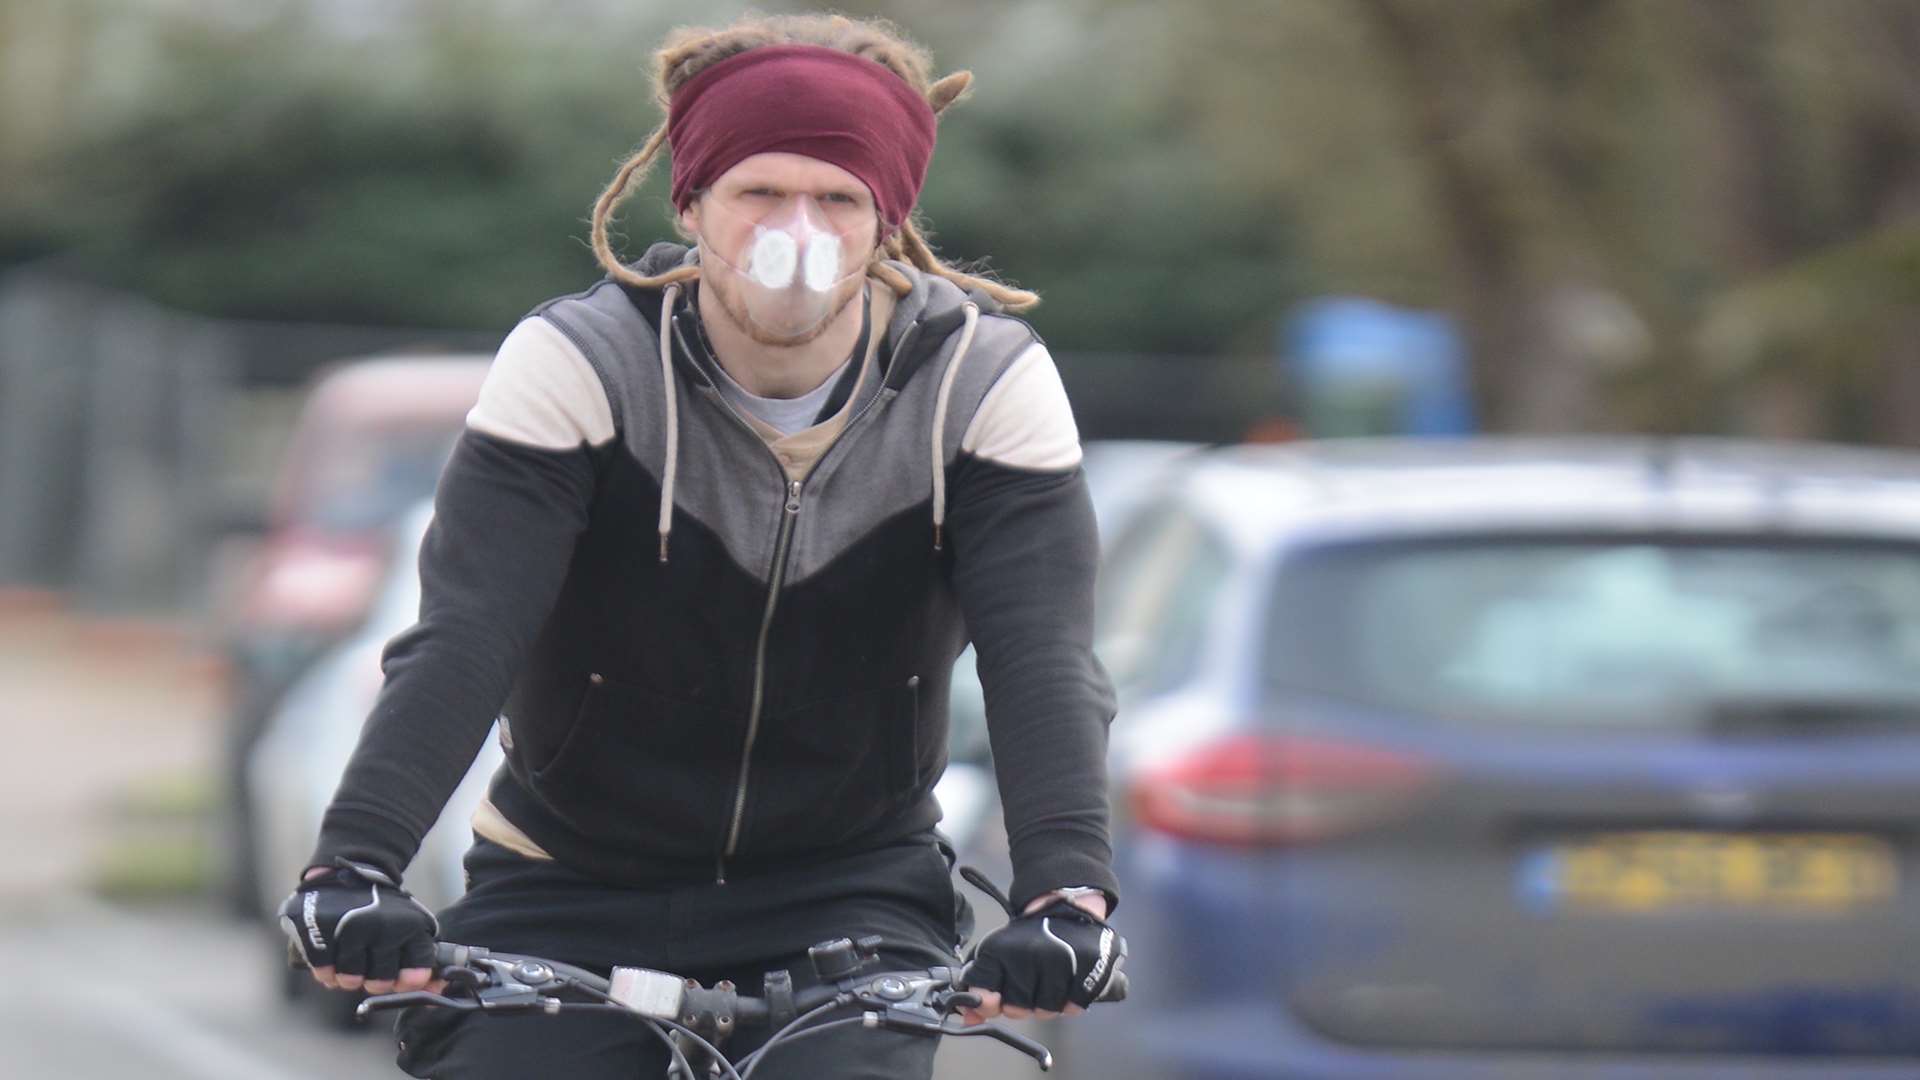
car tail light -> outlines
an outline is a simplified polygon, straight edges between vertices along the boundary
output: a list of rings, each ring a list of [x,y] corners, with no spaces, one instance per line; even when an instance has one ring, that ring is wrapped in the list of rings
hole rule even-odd
[[[385,550],[378,545],[297,537],[274,545],[264,555],[243,608],[247,623],[261,627],[313,630],[336,633],[351,627],[366,614],[386,569]]]
[[[1314,842],[1376,825],[1408,809],[1435,774],[1433,763],[1412,755],[1337,740],[1299,736],[1239,736],[1205,746],[1171,762],[1144,770],[1130,790],[1135,819],[1149,828],[1189,839],[1245,846],[1272,846]]]

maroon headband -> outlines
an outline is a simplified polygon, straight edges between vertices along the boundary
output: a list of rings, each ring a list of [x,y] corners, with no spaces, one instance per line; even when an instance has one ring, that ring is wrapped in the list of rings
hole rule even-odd
[[[673,158],[671,199],[675,209],[684,210],[696,195],[745,158],[764,152],[790,152],[829,162],[860,178],[871,191],[879,217],[888,230],[897,229],[910,213],[924,182],[935,141],[935,117],[928,103],[899,76],[876,61],[819,45],[760,46],[718,62],[697,74],[671,96],[668,133]]]

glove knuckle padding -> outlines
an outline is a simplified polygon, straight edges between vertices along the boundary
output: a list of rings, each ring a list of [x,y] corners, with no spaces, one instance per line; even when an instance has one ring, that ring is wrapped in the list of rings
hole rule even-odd
[[[1005,981],[1004,971],[998,957],[990,953],[983,955],[976,949],[975,956],[965,967],[960,978],[964,986],[999,992],[1003,988]]]
[[[1068,1004],[1089,1006],[1104,993],[1127,955],[1124,939],[1108,924],[1064,902],[1018,918],[983,939],[965,973],[967,985],[999,990],[1005,1004],[1060,1012]]]
[[[437,924],[431,913],[379,871],[349,864],[298,886],[280,908],[279,922],[310,967],[334,967],[338,973],[384,979],[396,977],[401,966],[430,966]]]

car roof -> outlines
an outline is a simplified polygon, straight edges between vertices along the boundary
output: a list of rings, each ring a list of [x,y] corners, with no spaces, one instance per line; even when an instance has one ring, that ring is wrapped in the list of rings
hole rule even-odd
[[[377,424],[462,414],[472,407],[492,359],[478,354],[418,355],[360,359],[341,362],[324,369],[314,380],[307,410],[321,426]]]
[[[1666,532],[1920,539],[1920,453],[1829,444],[1707,438],[1565,437],[1479,437],[1464,439],[1354,439],[1221,448],[1191,457],[1166,482],[1205,518],[1251,546],[1268,548],[1276,537],[1304,532],[1382,537],[1505,532]]]

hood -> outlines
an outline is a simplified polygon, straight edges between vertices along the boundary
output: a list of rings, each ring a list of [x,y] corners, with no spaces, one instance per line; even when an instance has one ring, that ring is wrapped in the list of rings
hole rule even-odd
[[[934,550],[941,551],[946,504],[945,463],[945,421],[952,384],[971,344],[980,314],[1001,312],[1001,305],[980,291],[965,291],[944,277],[927,274],[896,259],[887,262],[912,284],[908,294],[897,299],[884,337],[882,390],[900,387],[934,356],[952,333],[959,332],[960,338],[942,374],[931,438],[932,526]],[[662,401],[667,437],[658,529],[660,562],[669,562],[675,478],[678,459],[679,428],[670,322],[681,286],[675,283],[660,290],[639,290],[623,285],[629,298],[653,326],[658,341],[662,378],[667,390]],[[651,277],[686,264],[698,264],[697,249],[665,240],[652,245],[631,268]],[[649,313],[657,305],[657,319]]]

